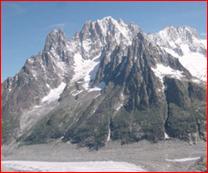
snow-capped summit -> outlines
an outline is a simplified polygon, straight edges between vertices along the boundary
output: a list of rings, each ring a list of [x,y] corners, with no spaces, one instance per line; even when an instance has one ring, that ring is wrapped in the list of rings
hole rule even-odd
[[[206,81],[206,40],[200,39],[198,36],[196,29],[187,26],[177,27],[170,26],[165,28],[157,33],[150,34],[148,35],[151,41],[153,42],[169,53],[173,56],[179,59],[183,66],[188,69],[193,76],[203,81]]]
[[[117,20],[111,17],[104,17],[103,19],[99,19],[95,21],[89,21],[84,24],[80,32],[74,36],[74,37],[70,43],[72,45],[80,52],[82,52],[82,56],[86,59],[89,59],[91,55],[95,56],[100,53],[98,52],[102,49],[108,45],[109,45],[113,48],[121,44],[124,46],[126,46],[130,45],[132,41],[135,36],[139,31],[139,28],[135,25],[131,24],[127,24],[123,21],[121,19]]]
[[[198,38],[198,35],[196,29],[186,26],[176,27],[172,26],[168,26],[170,27],[167,27],[160,31],[159,34],[163,39],[167,39],[173,41],[178,41],[176,40],[181,39],[181,41],[186,42],[191,42],[191,43],[193,42],[193,38]]]
[[[183,55],[185,52],[184,53],[182,49],[181,51],[181,46],[187,45],[190,50],[194,52],[199,52],[204,54],[205,53],[204,49],[205,49],[204,41],[199,38],[197,33],[196,29],[189,27],[185,26],[179,27],[168,26],[170,27],[167,27],[157,33],[151,34],[149,34],[150,39],[160,46],[162,46],[168,48],[175,49],[175,52],[180,55]]]
[[[94,22],[93,23],[94,25],[98,24],[99,25],[102,32],[105,36],[108,34],[117,33],[119,38],[119,34],[127,40],[130,41],[132,38],[132,27],[131,29],[130,24],[125,23],[122,19],[117,20],[113,18],[110,16],[106,17],[102,18],[104,19],[97,20]],[[138,32],[139,30],[138,26],[135,25],[135,31],[133,32]],[[118,42],[119,44],[119,40],[117,40]]]

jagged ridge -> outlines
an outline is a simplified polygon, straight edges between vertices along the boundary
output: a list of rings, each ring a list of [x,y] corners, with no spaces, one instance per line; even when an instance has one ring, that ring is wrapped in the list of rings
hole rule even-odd
[[[204,79],[194,75],[182,62],[183,56],[170,54],[170,50],[177,52],[183,43],[197,48],[189,50],[203,55],[206,49],[199,39],[196,46],[192,38],[197,39],[196,32],[189,28],[167,28],[158,34],[150,35],[145,34],[135,25],[125,23],[121,20],[116,20],[110,17],[106,17],[101,20],[87,22],[83,27],[72,39],[68,40],[62,31],[57,29],[48,34],[43,51],[39,55],[29,58],[22,69],[15,77],[7,79],[3,84],[3,143],[15,140],[28,143],[36,143],[45,142],[51,138],[59,138],[86,146],[96,148],[105,145],[106,141],[113,140],[120,140],[125,143],[147,139],[154,141],[163,140],[167,132],[168,136],[196,142],[198,138],[205,138],[205,92]],[[177,33],[181,41],[176,44],[176,40],[170,38]],[[179,47],[176,50],[170,41]],[[166,33],[169,37],[162,37]],[[168,44],[168,51],[164,46]]]

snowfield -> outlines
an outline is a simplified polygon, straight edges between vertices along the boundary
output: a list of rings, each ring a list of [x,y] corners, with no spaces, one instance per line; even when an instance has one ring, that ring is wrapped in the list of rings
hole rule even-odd
[[[199,53],[193,52],[192,53],[186,45],[181,46],[181,47],[183,51],[184,55],[182,56],[177,55],[173,50],[166,48],[165,47],[166,52],[167,52],[178,59],[183,66],[195,77],[203,81],[206,81],[206,68],[207,60],[205,56]]]
[[[60,95],[63,91],[66,85],[63,81],[57,88],[53,89],[51,89],[49,93],[48,92],[48,96],[47,94],[46,96],[42,98],[41,102],[51,102],[55,101],[59,99]]]
[[[163,78],[166,76],[170,76],[180,80],[183,76],[183,75],[182,71],[176,70],[171,68],[171,67],[163,65],[164,64],[156,64],[156,67],[154,68],[152,68],[152,70],[155,74],[160,80],[162,84],[162,91],[164,91],[165,87],[163,83]]]
[[[201,158],[199,157],[191,157],[187,158],[175,159],[166,159],[166,161],[171,162],[184,162],[191,161],[198,160]]]
[[[176,70],[171,68],[171,67],[163,65],[164,64],[158,64],[157,63],[156,68],[152,68],[152,69],[157,77],[161,79],[161,81],[163,81],[163,77],[167,75],[171,76],[177,79],[181,79],[183,76],[182,71]]]
[[[140,167],[126,162],[103,161],[99,161],[79,162],[49,162],[29,161],[3,161],[3,167],[7,168],[8,169],[12,169],[18,171],[37,171],[56,172],[83,172],[81,171],[88,172],[109,172],[113,171],[122,172],[142,172],[147,171]]]

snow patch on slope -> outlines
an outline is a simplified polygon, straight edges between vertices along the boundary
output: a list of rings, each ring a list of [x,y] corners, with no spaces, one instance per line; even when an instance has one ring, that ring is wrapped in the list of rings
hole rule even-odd
[[[193,77],[198,78],[198,82],[206,81],[206,69],[207,59],[204,51],[207,50],[207,41],[204,39],[200,39],[197,34],[197,32],[194,28],[188,27],[175,27],[171,26],[165,28],[159,32],[154,34],[150,34],[148,35],[151,41],[155,43],[165,50],[167,52],[173,56],[179,59],[180,63],[191,73]]]
[[[107,141],[108,143],[111,139],[111,131],[110,126],[109,124],[108,131]]]
[[[100,91],[105,88],[106,84],[103,82],[100,83],[100,84],[94,87],[89,89],[88,92],[96,91]]]
[[[50,87],[48,84],[46,84],[48,88],[50,88],[51,89],[50,91],[45,97],[43,97],[39,105],[35,105],[28,110],[23,113],[20,118],[20,134],[34,125],[41,118],[48,113],[55,107],[57,106],[57,102],[56,102],[59,98],[63,91],[66,85],[63,81],[57,88],[52,89]]]
[[[183,72],[178,70],[172,69],[171,67],[163,65],[164,64],[157,64],[155,68],[152,68],[152,69],[156,76],[160,79],[162,84],[163,84],[163,77],[168,76],[170,76],[180,80],[183,76]],[[163,88],[164,90],[164,85]]]
[[[12,169],[19,171],[26,171],[55,172],[112,172],[110,171],[119,172],[142,172],[146,171],[146,170],[140,167],[130,163],[124,162],[104,161],[98,161],[78,162],[49,162],[29,161],[3,161],[3,167],[9,168]]]
[[[206,81],[206,76],[207,62],[206,58],[201,54],[197,53],[189,53],[191,54],[187,54],[182,57],[179,58],[179,60],[184,67],[189,70],[189,71],[192,75],[192,76],[196,77],[201,80],[204,81]]]
[[[82,45],[85,50],[86,51],[88,51],[86,52],[90,51],[91,47],[91,40],[89,39],[87,39],[83,41],[82,44]]]
[[[198,160],[201,158],[199,157],[188,157],[188,158],[174,159],[166,159],[166,161],[171,162],[184,162],[191,161]]]
[[[169,135],[165,132],[164,133],[164,137],[166,140],[170,139]]]
[[[82,90],[74,90],[71,92],[72,96],[76,96],[80,94],[80,93],[84,91]]]
[[[125,100],[124,95],[122,92],[119,97],[119,99],[117,103],[116,104],[114,109],[117,111],[119,111],[122,107],[124,103],[124,98]]]
[[[192,75],[193,76],[203,81],[206,81],[206,77],[207,61],[206,57],[204,55],[197,52],[192,52],[187,45],[181,45],[181,49],[182,49],[184,55],[182,56],[180,56],[172,50],[168,48],[164,48],[168,53],[175,57],[179,59],[180,62]]]
[[[95,77],[98,67],[98,66],[100,62],[100,57],[101,53],[94,57],[95,58],[89,59],[83,59],[81,55],[78,53],[77,52],[74,56],[74,75],[71,81],[71,82],[75,82],[81,80],[83,82],[83,86],[85,90],[86,90],[90,89],[90,85],[89,85],[91,80]]]
[[[63,91],[66,85],[63,81],[57,88],[53,89],[51,89],[49,93],[48,92],[48,96],[47,94],[46,96],[42,98],[41,102],[51,102],[55,101],[59,99],[60,95]]]

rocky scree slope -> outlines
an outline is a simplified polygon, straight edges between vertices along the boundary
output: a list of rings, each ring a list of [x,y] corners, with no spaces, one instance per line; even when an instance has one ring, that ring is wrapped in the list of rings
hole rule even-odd
[[[16,143],[24,144],[43,143],[53,139],[60,139],[91,148],[98,149],[111,140],[119,140],[123,143],[135,142],[144,139],[155,142],[171,137],[180,139],[195,143],[200,139],[206,140],[205,102],[205,93],[206,71],[201,71],[196,67],[193,71],[186,62],[199,58],[206,62],[206,46],[204,41],[199,39],[194,31],[187,27],[165,29],[155,34],[145,34],[137,25],[127,24],[121,20],[116,20],[111,17],[106,17],[100,20],[86,22],[80,32],[75,34],[69,41],[61,30],[57,29],[48,34],[44,48],[39,54],[28,59],[23,67],[14,77],[6,79],[3,83],[3,144]],[[178,40],[174,40],[177,33]],[[159,34],[165,32],[166,36]]]

